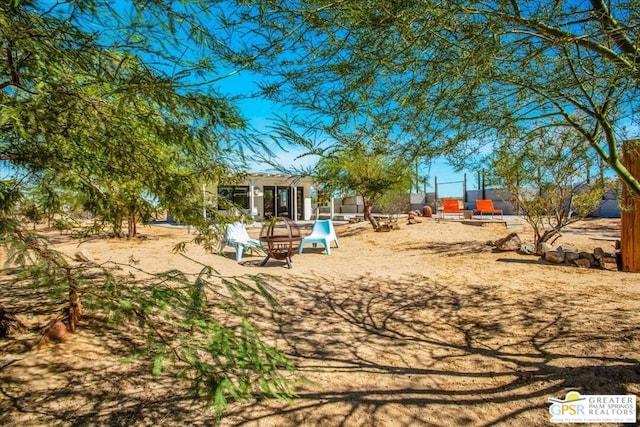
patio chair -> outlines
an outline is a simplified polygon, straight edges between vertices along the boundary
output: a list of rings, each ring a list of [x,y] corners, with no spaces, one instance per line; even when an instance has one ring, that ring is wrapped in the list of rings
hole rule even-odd
[[[500,214],[501,218],[503,218],[503,210],[494,208],[493,201],[491,200],[476,200],[476,211],[478,211],[482,219],[482,215],[490,213],[492,217],[496,214]]]
[[[220,246],[220,253],[225,246],[233,246],[236,251],[236,261],[240,263],[245,248],[252,249],[263,249],[263,244],[258,240],[250,237],[243,223],[238,222],[227,225],[224,238]]]
[[[457,199],[442,199],[443,206],[440,211],[441,217],[443,220],[446,214],[456,214],[461,217],[463,216],[463,211],[460,206],[460,201]]]
[[[311,243],[315,249],[320,242],[325,248],[327,255],[331,254],[330,246],[331,242],[335,242],[336,247],[339,247],[339,245],[335,231],[331,220],[316,220],[313,225],[311,233],[302,239],[298,252],[300,255],[303,251],[305,243]]]

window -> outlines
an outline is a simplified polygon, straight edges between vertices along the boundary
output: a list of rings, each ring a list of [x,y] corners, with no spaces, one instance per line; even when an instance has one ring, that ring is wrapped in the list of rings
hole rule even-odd
[[[248,194],[249,190],[249,186],[222,186],[218,188],[218,195],[227,199],[239,207],[243,209],[249,209],[249,196]],[[227,207],[221,206],[220,209],[224,209]]]

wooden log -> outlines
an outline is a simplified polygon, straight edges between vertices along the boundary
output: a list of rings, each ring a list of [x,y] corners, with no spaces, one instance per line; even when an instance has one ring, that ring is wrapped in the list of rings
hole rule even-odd
[[[640,198],[623,185],[621,217],[621,240],[620,249],[622,261],[622,267],[623,271],[632,272],[640,272]],[[640,178],[640,141],[634,140],[623,143],[623,163],[630,173],[636,178]]]

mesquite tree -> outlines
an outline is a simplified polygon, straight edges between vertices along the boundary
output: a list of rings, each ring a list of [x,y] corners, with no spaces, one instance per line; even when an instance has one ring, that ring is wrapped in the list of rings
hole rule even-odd
[[[93,230],[107,226],[114,235],[122,235],[125,221],[129,238],[135,234],[135,223],[150,216],[155,208],[164,208],[203,230],[202,236],[212,237],[210,224],[202,216],[201,185],[229,174],[235,136],[245,126],[235,107],[210,84],[217,77],[214,62],[216,43],[205,22],[209,3],[139,2],[80,1],[55,2],[25,1],[0,2],[0,159],[7,172],[0,188],[0,236],[11,261],[29,269],[32,282],[50,291],[51,300],[67,299],[61,310],[54,313],[72,331],[79,326],[83,309],[102,309],[152,331],[148,349],[157,374],[170,365],[190,379],[197,394],[206,396],[220,410],[228,397],[243,398],[257,390],[273,397],[289,393],[279,371],[288,366],[281,353],[263,344],[249,314],[252,303],[245,294],[258,294],[275,306],[266,286],[254,278],[224,279],[207,268],[194,280],[174,271],[143,285],[117,276],[116,271],[78,264],[51,250],[44,238],[26,227],[21,218],[35,219],[37,210],[54,219],[67,215],[71,204],[91,215]],[[211,310],[223,308],[233,322],[226,324]],[[164,333],[168,324],[181,327]],[[203,55],[202,46],[210,47]]]
[[[512,197],[511,202],[524,214],[524,218],[534,231],[534,244],[556,241],[565,226],[584,218],[599,206],[606,191],[610,189],[611,183],[602,177],[593,180],[589,179],[589,170],[594,163],[595,153],[587,147],[575,131],[568,128],[563,131],[538,131],[520,138],[505,138],[490,156],[489,181],[499,187],[506,188]]]
[[[377,144],[357,138],[348,142],[348,146],[342,147],[329,153],[321,159],[315,169],[314,176],[320,184],[331,190],[337,190],[361,196],[364,204],[364,218],[369,221],[375,231],[380,231],[380,225],[378,221],[372,214],[372,208],[382,196],[395,190],[409,190],[411,181],[411,167],[406,163],[389,158],[383,151],[378,152],[371,148]]]

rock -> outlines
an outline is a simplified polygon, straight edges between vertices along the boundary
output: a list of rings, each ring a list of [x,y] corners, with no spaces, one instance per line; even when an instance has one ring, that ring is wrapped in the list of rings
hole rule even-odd
[[[599,261],[600,265],[600,268],[607,270],[614,271],[618,271],[618,265],[615,255],[614,257],[608,256],[604,256],[606,257],[602,257]]]
[[[509,235],[502,239],[496,241],[495,244],[496,249],[500,251],[517,251],[520,247],[521,241],[517,233],[510,233]]]
[[[566,253],[569,252],[573,252],[578,253],[578,252],[577,248],[573,247],[566,247],[560,246],[556,249],[559,250],[560,250]]]
[[[536,254],[540,256],[544,256],[546,252],[553,250],[553,247],[549,244],[545,242],[538,243],[538,244],[536,248]]]
[[[573,259],[573,264],[580,268],[591,268],[592,264],[590,259],[584,258]]]
[[[75,253],[74,257],[75,257],[76,261],[83,262],[93,262],[94,260],[93,256],[89,250],[87,249],[82,249],[82,250]]]
[[[580,258],[579,253],[576,251],[570,251],[564,250],[564,258],[566,262],[569,262],[574,261]]]
[[[579,258],[589,259],[591,261],[595,259],[592,253],[582,251],[580,252],[579,253]]]
[[[599,262],[592,253],[586,252],[579,252],[579,259],[585,259],[589,261],[592,268],[599,268]]]
[[[604,251],[601,247],[598,247],[594,249],[593,254],[596,259],[601,260],[602,258],[609,257],[615,257],[615,254],[608,253]]]
[[[599,247],[594,249],[593,255],[595,259],[596,266],[602,269],[614,271],[619,271],[619,262],[618,257],[616,253],[610,253],[606,252],[601,248]]]
[[[529,255],[533,255],[535,252],[535,248],[533,243],[522,243],[520,247],[519,252],[523,254]]]
[[[68,337],[68,331],[65,324],[58,320],[48,326],[45,331],[44,334],[49,340],[54,341],[65,341]]]
[[[560,251],[557,251],[552,250],[545,252],[544,257],[545,260],[549,262],[556,263],[561,264],[559,263],[564,263],[565,259],[564,256],[564,252]]]
[[[68,337],[69,332],[66,326],[62,321],[58,320],[52,320],[44,327],[42,335],[34,348],[38,348],[48,343],[53,342],[60,342],[65,341]]]
[[[379,232],[388,232],[392,230],[392,226],[391,225],[387,223],[382,223],[384,224],[380,224],[378,228],[374,231]]]

